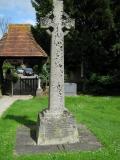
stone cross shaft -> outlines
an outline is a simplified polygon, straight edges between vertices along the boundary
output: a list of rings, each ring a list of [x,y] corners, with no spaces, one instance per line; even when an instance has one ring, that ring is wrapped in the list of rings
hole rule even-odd
[[[51,32],[52,37],[51,44],[51,66],[50,83],[50,87],[49,104],[49,108],[51,113],[56,113],[61,114],[65,110],[64,103],[64,37],[68,32],[67,28],[68,29],[71,29],[69,28],[74,27],[74,20],[71,19],[63,10],[63,0],[53,0],[53,11],[50,12],[45,18],[41,18],[41,26],[47,29],[50,34]],[[67,29],[66,30],[66,31],[63,30]]]

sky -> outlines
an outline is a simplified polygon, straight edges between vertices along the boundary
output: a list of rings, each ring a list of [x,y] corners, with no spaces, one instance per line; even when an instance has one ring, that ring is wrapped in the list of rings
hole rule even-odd
[[[31,0],[0,0],[0,19],[1,17],[7,19],[8,19],[9,23],[25,23],[32,24],[34,25],[36,21],[35,18],[36,20],[35,13],[35,9],[32,7]],[[0,32],[0,38],[2,35],[1,30]]]

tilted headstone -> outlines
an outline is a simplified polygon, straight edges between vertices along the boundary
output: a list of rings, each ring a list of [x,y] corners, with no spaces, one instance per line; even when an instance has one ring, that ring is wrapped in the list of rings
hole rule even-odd
[[[74,143],[79,141],[78,135],[78,131],[76,123],[73,117],[67,110],[65,107],[64,102],[64,35],[66,35],[69,31],[64,32],[64,28],[69,29],[74,26],[75,23],[74,20],[70,19],[68,15],[63,11],[63,0],[53,0],[53,11],[49,13],[46,17],[41,20],[41,23],[42,27],[47,28],[49,33],[51,33],[52,38],[51,43],[51,63],[50,84],[49,104],[49,108],[44,111],[38,115],[37,134],[37,144],[40,145],[58,144],[69,143]],[[51,27],[53,31],[49,30],[50,26]]]

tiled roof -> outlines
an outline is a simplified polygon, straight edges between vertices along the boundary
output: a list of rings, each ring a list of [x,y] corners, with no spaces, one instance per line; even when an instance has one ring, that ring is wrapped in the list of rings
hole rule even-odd
[[[8,29],[8,33],[4,35],[0,41],[0,57],[47,57],[47,55],[43,49],[38,45],[33,36],[31,32],[31,26],[27,24],[11,24]]]

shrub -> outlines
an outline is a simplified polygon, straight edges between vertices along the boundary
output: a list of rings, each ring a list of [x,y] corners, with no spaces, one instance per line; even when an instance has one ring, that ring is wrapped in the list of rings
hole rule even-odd
[[[85,92],[93,93],[98,94],[103,94],[109,91],[110,90],[113,83],[113,79],[112,76],[108,75],[99,75],[95,73],[92,73],[90,77],[86,82],[87,82],[86,84],[86,88]]]
[[[41,74],[39,75],[41,80],[42,80],[42,84],[45,84],[45,88],[46,88],[49,82],[50,71],[50,67],[49,64],[44,64],[41,71]]]
[[[17,82],[19,78],[17,74],[15,73],[13,73],[12,76],[12,82],[15,83]]]
[[[9,63],[11,62],[5,61],[3,65],[3,69],[4,77],[6,73],[7,74],[9,70],[9,74],[11,75],[11,81],[14,83],[16,83],[18,80],[19,79],[18,74],[17,74],[14,66]]]

